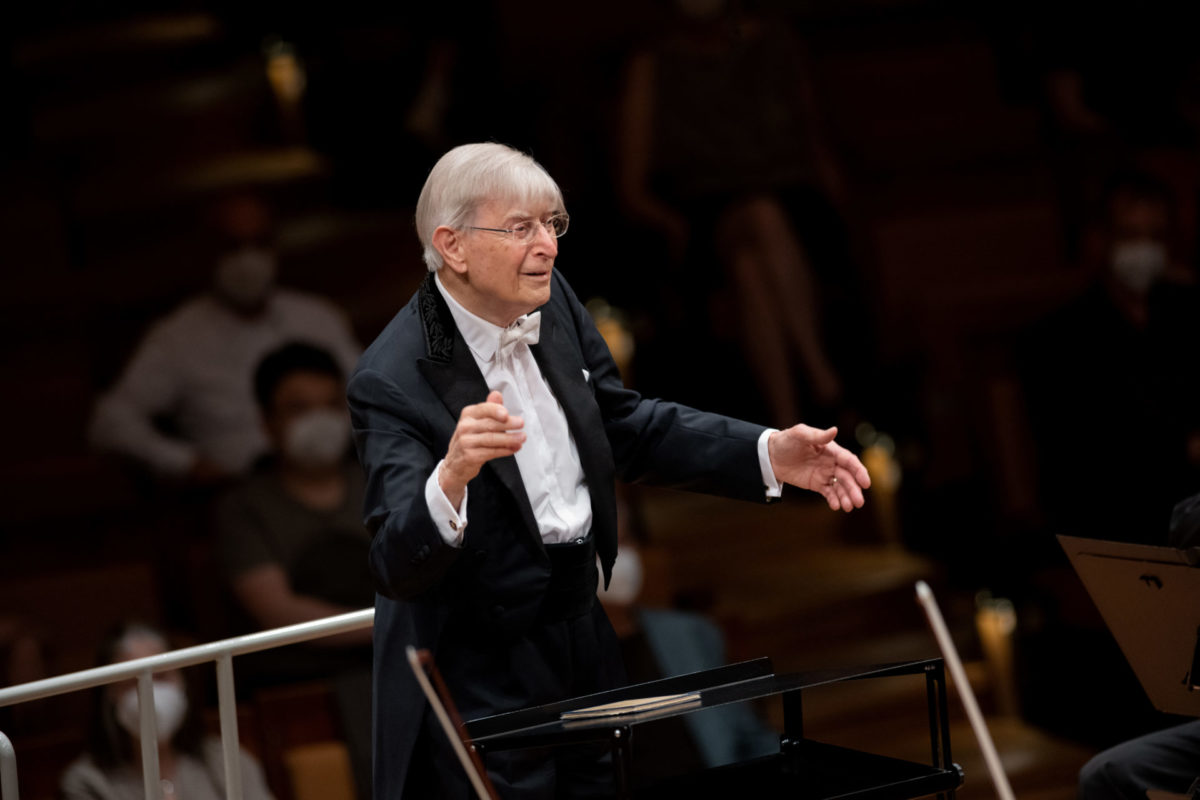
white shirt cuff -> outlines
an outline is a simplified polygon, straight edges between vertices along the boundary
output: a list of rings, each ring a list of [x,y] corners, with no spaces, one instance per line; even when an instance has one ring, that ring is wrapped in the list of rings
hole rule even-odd
[[[444,461],[440,461],[432,472],[425,485],[425,498],[430,515],[439,533],[448,545],[455,547],[461,547],[464,531],[467,524],[467,491],[465,488],[460,508],[455,509],[440,487],[438,476]]]
[[[758,440],[757,449],[762,480],[766,490],[766,498],[770,499],[782,497],[782,484],[777,480],[770,461],[768,441],[771,434],[778,432],[778,429],[768,428],[763,431]]]

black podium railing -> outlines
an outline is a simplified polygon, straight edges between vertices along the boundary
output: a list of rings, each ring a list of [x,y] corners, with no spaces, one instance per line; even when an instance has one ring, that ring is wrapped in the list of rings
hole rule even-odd
[[[945,675],[941,658],[866,667],[774,675],[769,660],[765,658],[474,720],[466,724],[467,733],[478,753],[527,748],[566,747],[606,742],[611,749],[617,797],[704,797],[733,796],[782,797],[824,800],[902,800],[936,794],[952,797],[964,778],[960,768],[951,761]],[[634,730],[642,724],[730,703],[745,702],[779,695],[783,700],[784,727],[779,754],[681,776],[634,790],[633,762]],[[803,736],[802,692],[843,682],[906,675],[925,676],[932,763],[921,764],[812,741]],[[561,713],[620,701],[698,692],[700,701],[677,707],[608,717],[563,720]]]

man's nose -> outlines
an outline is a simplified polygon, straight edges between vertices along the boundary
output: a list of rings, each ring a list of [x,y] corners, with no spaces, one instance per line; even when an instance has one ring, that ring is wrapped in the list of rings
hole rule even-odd
[[[557,238],[553,232],[553,227],[546,223],[538,221],[534,239],[534,246],[541,249],[546,250],[553,256],[557,254]]]

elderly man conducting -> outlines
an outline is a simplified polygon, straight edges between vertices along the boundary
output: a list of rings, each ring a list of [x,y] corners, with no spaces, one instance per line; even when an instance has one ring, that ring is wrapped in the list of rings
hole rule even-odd
[[[374,640],[374,779],[376,799],[468,797],[469,784],[406,665],[404,647],[429,647],[464,718],[470,719],[616,687],[625,681],[616,638],[597,598],[597,559],[606,584],[617,554],[615,478],[763,502],[779,497],[784,482],[820,493],[835,511],[860,507],[870,478],[858,458],[834,442],[836,432],[799,425],[780,431],[642,396],[625,388],[604,342],[566,281],[553,267],[568,219],[560,189],[542,167],[527,155],[500,144],[471,144],[452,149],[435,164],[418,199],[415,222],[430,273],[419,290],[366,351],[347,387],[356,440],[367,477],[365,518],[374,535],[369,559],[378,590]],[[528,798],[612,796],[611,776],[602,754],[561,748],[534,754],[522,751],[490,753],[485,765],[502,796]]]

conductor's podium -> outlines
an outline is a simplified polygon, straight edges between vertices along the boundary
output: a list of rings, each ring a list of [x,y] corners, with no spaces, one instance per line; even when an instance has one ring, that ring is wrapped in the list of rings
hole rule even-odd
[[[760,659],[474,720],[466,725],[467,733],[479,754],[511,749],[561,747],[606,743],[610,746],[618,798],[802,798],[806,800],[899,800],[937,794],[952,797],[964,778],[960,767],[951,761],[945,677],[941,658],[859,668],[775,675],[768,658]],[[803,736],[802,692],[831,684],[905,675],[923,676],[926,683],[931,764],[921,764],[807,740]],[[645,787],[638,784],[631,770],[639,725],[730,703],[744,702],[781,695],[785,722],[779,754],[672,777]],[[674,697],[675,703],[662,708],[618,713],[597,707],[625,701],[636,710],[638,698]]]

